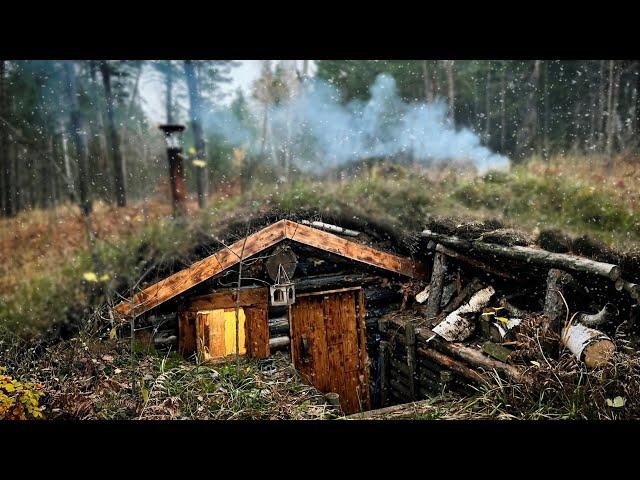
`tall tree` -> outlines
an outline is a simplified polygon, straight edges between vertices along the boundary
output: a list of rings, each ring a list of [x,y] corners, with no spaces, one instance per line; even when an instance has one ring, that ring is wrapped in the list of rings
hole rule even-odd
[[[7,132],[7,125],[4,123],[7,122],[7,99],[5,83],[6,60],[0,60],[0,172],[2,175],[2,184],[3,196],[2,200],[3,214],[6,216],[12,216],[15,212],[13,202],[13,190],[14,186],[12,181],[11,162],[9,155],[9,148]]]
[[[455,85],[453,67],[454,69],[454,60],[445,60],[444,63],[445,74],[447,79],[447,91],[449,111],[449,116],[453,121],[455,118]]]
[[[433,87],[432,82],[431,75],[428,67],[427,60],[422,60],[421,62],[423,77],[424,86],[425,94],[425,100],[429,103],[433,101],[434,97]]]
[[[206,172],[206,145],[203,132],[202,119],[202,102],[196,69],[193,60],[184,60],[184,66],[189,96],[190,110],[190,117],[197,158],[205,163],[198,167],[197,176],[198,174],[198,203],[200,208],[205,208],[206,204],[206,187],[205,182],[207,177]]]
[[[527,91],[526,102],[524,105],[523,118],[521,126],[518,132],[516,148],[516,153],[520,155],[531,146],[536,137],[538,117],[537,112],[537,95],[539,83],[541,60],[535,60],[532,71],[527,84]]]
[[[485,138],[488,143],[491,138],[491,129],[492,101],[492,73],[491,62],[488,62],[488,65],[486,79],[485,96],[486,100],[485,111],[486,118],[485,119]]]
[[[70,134],[74,142],[76,151],[78,167],[78,186],[79,202],[81,210],[84,216],[88,217],[92,210],[92,201],[88,183],[88,151],[85,122],[79,106],[78,97],[78,88],[74,62],[70,61],[64,61],[65,78],[68,98],[70,109]]]
[[[165,87],[165,100],[166,118],[167,124],[172,124],[174,120],[173,109],[173,98],[174,70],[173,65],[171,60],[166,60]]]
[[[105,94],[107,114],[107,120],[106,124],[109,136],[110,142],[113,171],[114,192],[117,204],[120,208],[126,206],[126,183],[124,161],[121,151],[120,144],[120,140],[115,123],[114,104],[115,104],[112,90],[111,75],[111,69],[107,61],[104,60],[100,62],[100,70],[102,75]]]
[[[109,164],[109,158],[106,141],[104,115],[104,97],[98,78],[98,61],[88,60],[89,78],[89,94],[92,113],[90,125],[91,129],[91,139],[89,143],[90,161],[92,172],[92,180],[100,188],[102,198],[108,202],[112,202],[111,187],[111,178]]]

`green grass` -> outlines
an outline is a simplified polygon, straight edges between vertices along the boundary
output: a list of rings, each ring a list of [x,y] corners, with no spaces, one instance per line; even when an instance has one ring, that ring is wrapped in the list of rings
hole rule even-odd
[[[187,264],[195,260],[187,255],[197,244],[197,231],[214,232],[221,220],[246,218],[269,206],[286,211],[308,207],[329,213],[338,213],[347,206],[356,215],[368,216],[400,228],[416,231],[422,228],[428,214],[460,215],[484,217],[500,217],[509,225],[532,230],[536,228],[560,228],[575,233],[588,233],[608,242],[627,246],[631,243],[640,241],[640,214],[630,209],[621,196],[593,181],[584,174],[572,175],[571,168],[561,175],[534,174],[526,165],[516,167],[509,173],[493,172],[478,178],[451,174],[436,178],[418,175],[398,169],[393,175],[326,183],[299,181],[286,185],[256,185],[245,195],[217,200],[182,226],[168,219],[151,223],[141,232],[125,235],[114,242],[98,241],[97,252],[102,271],[110,276],[110,281],[103,285],[107,291],[134,283],[149,267],[151,259],[165,265]],[[63,321],[72,313],[85,316],[106,297],[96,294],[96,285],[83,281],[83,273],[94,270],[90,253],[86,250],[59,267],[35,272],[23,278],[16,291],[0,299],[0,320],[10,329],[38,330],[57,321]]]

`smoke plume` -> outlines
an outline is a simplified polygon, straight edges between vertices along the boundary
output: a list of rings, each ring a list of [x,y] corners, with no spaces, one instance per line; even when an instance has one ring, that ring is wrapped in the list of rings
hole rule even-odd
[[[444,162],[472,163],[480,174],[492,169],[508,169],[509,160],[482,145],[478,136],[468,128],[457,129],[448,116],[446,103],[441,100],[431,103],[406,103],[398,95],[395,81],[390,75],[380,74],[370,89],[370,99],[366,101],[354,100],[345,105],[341,104],[339,91],[327,82],[318,79],[308,80],[294,98],[271,108],[269,112],[268,153],[289,155],[291,162],[301,170],[319,172],[328,168],[344,166],[357,160],[373,157],[403,157],[426,166]],[[219,112],[209,117],[208,126],[223,135],[232,143],[251,142],[255,151],[261,143],[229,113]]]

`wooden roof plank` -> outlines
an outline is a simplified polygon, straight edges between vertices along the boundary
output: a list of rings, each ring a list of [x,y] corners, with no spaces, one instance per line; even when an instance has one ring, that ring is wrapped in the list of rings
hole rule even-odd
[[[122,317],[130,316],[133,310],[136,317],[231,267],[240,262],[240,256],[247,258],[260,252],[283,240],[288,239],[356,261],[407,276],[411,278],[421,277],[422,273],[412,260],[366,246],[330,233],[287,220],[281,220],[247,237],[239,240],[230,246],[221,249],[210,256],[148,287],[135,295],[131,301],[123,301],[115,307],[115,312]]]
[[[184,269],[148,287],[134,296],[132,301],[125,301],[116,306],[115,311],[122,316],[131,316],[132,306],[136,317],[219,273],[239,263],[241,254],[245,259],[285,239],[284,222],[279,221],[247,237],[239,240],[230,246],[226,247]]]
[[[415,263],[410,259],[375,249],[338,236],[334,234],[287,220],[285,220],[286,238],[307,245],[357,261],[413,278],[420,275],[416,270]]]

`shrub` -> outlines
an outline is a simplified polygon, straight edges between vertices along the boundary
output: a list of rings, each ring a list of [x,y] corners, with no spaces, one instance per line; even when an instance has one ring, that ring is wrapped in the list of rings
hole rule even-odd
[[[6,369],[0,366],[0,420],[16,420],[39,419],[43,418],[43,416],[39,401],[42,395],[41,388],[38,386],[29,382],[21,382],[5,374]]]

